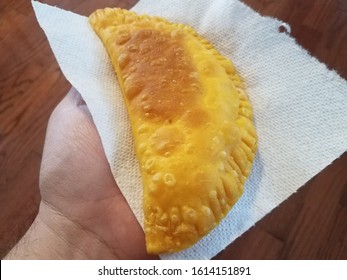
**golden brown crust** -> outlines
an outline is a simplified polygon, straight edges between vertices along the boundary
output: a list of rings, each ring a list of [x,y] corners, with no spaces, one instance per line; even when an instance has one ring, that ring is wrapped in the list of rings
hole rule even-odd
[[[106,8],[93,13],[90,17],[90,22],[96,32],[103,41],[109,53],[123,91],[131,122],[137,156],[140,166],[143,181],[144,195],[143,205],[144,209],[147,250],[151,253],[173,252],[189,247],[215,227],[228,212],[242,194],[244,182],[250,171],[256,148],[256,135],[252,120],[252,110],[241,80],[235,71],[232,63],[222,56],[203,38],[198,35],[188,26],[170,23],[158,17],[140,16],[127,10]]]

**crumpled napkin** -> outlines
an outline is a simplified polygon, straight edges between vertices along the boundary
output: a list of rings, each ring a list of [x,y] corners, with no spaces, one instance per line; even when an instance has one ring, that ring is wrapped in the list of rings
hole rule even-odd
[[[253,106],[256,126],[259,139],[259,147],[251,174],[245,186],[245,193],[229,214],[218,227],[191,248],[178,253],[160,255],[164,259],[210,259],[308,181],[312,177],[347,150],[347,82],[303,50],[289,35],[278,32],[278,27],[284,23],[275,19],[261,16],[237,0],[225,0],[211,1],[207,0],[189,1],[179,0],[163,1],[142,0],[132,9],[137,12],[164,17],[169,20],[190,25],[201,35],[208,39],[220,52],[233,61],[237,70],[244,79]],[[62,71],[69,82],[81,93],[89,108],[101,137],[103,145],[115,179],[140,223],[143,224],[142,204],[142,190],[140,173],[134,152],[132,137],[127,113],[119,86],[107,53],[102,43],[93,31],[85,17],[37,2],[32,2],[39,23],[44,31]]]

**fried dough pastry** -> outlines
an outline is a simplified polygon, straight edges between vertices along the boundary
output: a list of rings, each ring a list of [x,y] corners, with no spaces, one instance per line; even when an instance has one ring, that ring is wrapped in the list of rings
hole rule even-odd
[[[131,124],[137,157],[141,172],[143,184],[143,205],[145,221],[144,228],[146,239],[147,251],[154,254],[178,251],[191,246],[214,228],[228,212],[243,193],[244,183],[250,171],[256,148],[257,137],[252,120],[252,109],[242,82],[230,61],[224,57],[205,39],[201,37],[191,28],[182,24],[171,23],[161,18],[135,14],[127,10],[106,8],[94,12],[89,18],[91,25],[105,45],[113,64],[123,93]]]

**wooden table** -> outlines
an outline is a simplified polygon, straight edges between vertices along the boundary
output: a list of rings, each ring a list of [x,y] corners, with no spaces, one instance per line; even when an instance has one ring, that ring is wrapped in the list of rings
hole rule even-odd
[[[37,213],[40,198],[38,188],[38,177],[46,126],[50,113],[71,87],[60,71],[46,39],[35,18],[30,2],[26,0],[5,0],[0,2],[0,185],[0,257],[4,256],[8,251],[27,230]],[[303,187],[218,255],[216,259],[347,259],[347,152],[334,162],[311,180]],[[315,57],[337,71],[342,77],[347,78],[347,0],[244,0],[244,2],[262,14],[276,17],[290,24],[292,29],[292,36]],[[87,15],[97,8],[112,6],[130,8],[137,0],[102,0],[97,1],[69,0],[48,0],[42,1],[80,14]]]

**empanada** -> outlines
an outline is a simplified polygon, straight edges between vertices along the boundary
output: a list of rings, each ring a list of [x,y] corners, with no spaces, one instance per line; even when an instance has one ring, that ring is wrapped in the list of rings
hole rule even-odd
[[[191,246],[214,228],[229,211],[242,194],[245,181],[250,171],[256,148],[257,138],[252,119],[252,109],[242,82],[230,61],[224,57],[205,39],[201,37],[191,28],[182,24],[173,24],[159,17],[141,16],[127,10],[106,8],[94,12],[89,19],[93,28],[105,45],[114,66],[124,97],[131,123],[137,157],[141,171],[143,183],[143,205],[145,221],[144,227],[148,253],[175,252]]]

